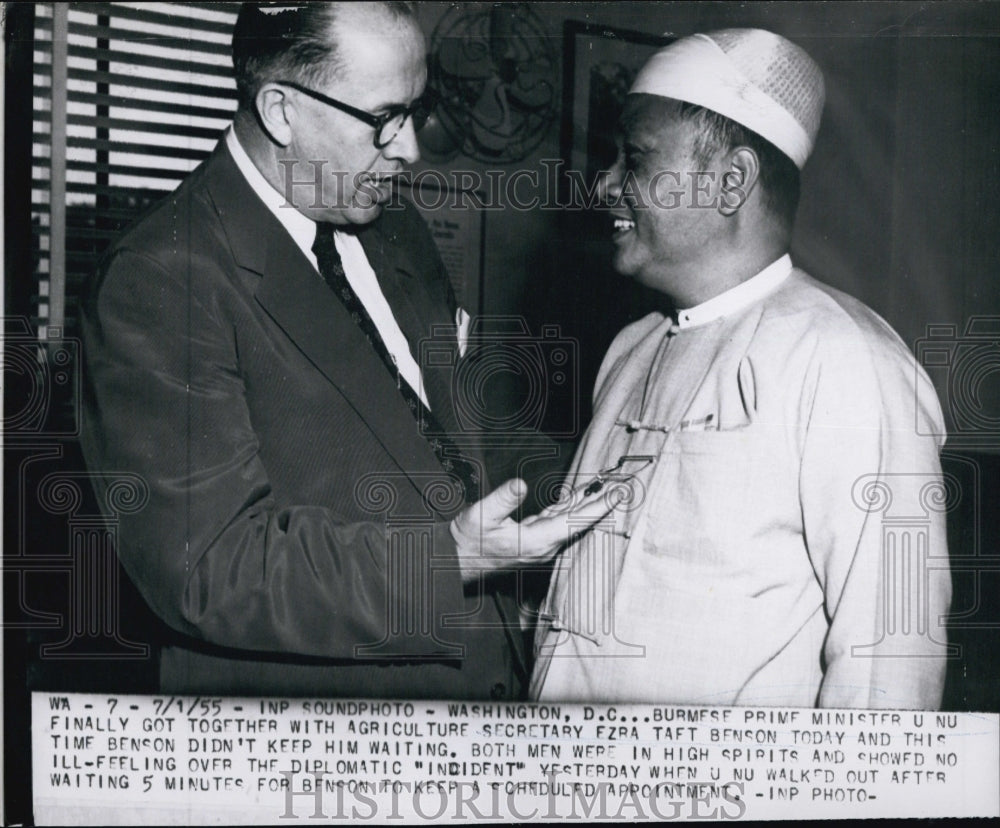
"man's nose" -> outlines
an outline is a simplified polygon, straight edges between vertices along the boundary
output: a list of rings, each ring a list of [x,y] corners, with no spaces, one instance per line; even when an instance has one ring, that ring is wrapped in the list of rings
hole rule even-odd
[[[408,117],[397,135],[382,150],[383,155],[388,159],[393,160],[397,159],[407,164],[415,163],[421,157],[412,118]]]
[[[622,164],[617,159],[610,169],[600,172],[598,179],[598,193],[601,203],[605,205],[610,205],[616,203],[620,197],[622,192],[623,179],[622,172]]]

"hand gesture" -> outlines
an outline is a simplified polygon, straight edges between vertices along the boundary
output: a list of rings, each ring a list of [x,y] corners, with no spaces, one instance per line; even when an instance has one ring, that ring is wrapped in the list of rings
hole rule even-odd
[[[513,479],[505,482],[487,496],[470,506],[455,518],[451,525],[464,581],[472,581],[482,573],[516,567],[520,563],[537,563],[549,560],[564,545],[610,513],[616,505],[615,492],[579,497],[579,492],[519,523],[510,517],[527,496],[527,486],[523,480]]]

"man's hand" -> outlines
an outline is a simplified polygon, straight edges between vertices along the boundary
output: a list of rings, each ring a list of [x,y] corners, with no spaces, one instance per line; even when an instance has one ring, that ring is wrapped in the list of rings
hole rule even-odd
[[[519,523],[510,517],[527,496],[527,484],[521,479],[512,479],[507,481],[484,498],[470,506],[453,520],[450,528],[456,544],[464,582],[473,581],[482,573],[515,567],[520,563],[540,563],[548,560],[575,535],[585,532],[614,509],[617,497],[611,492],[581,498],[578,492],[542,512]]]

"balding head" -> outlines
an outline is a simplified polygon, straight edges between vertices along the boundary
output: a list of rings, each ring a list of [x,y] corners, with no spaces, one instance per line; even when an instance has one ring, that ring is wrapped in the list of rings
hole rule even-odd
[[[340,53],[341,31],[369,33],[374,38],[387,36],[387,23],[414,18],[411,4],[404,2],[340,3],[330,2],[306,2],[302,3],[243,3],[234,28],[232,50],[240,109],[252,111],[254,98],[263,84],[282,77],[298,81],[308,86],[322,86],[334,76],[342,66]]]

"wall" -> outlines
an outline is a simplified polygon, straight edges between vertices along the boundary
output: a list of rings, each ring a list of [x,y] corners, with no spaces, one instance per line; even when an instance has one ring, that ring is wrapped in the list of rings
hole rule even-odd
[[[817,146],[803,174],[803,197],[793,245],[793,258],[812,274],[862,299],[886,318],[912,348],[931,323],[950,323],[962,330],[972,314],[1000,314],[1000,290],[993,272],[1000,255],[1000,154],[1000,7],[993,4],[945,3],[533,3],[530,8],[547,26],[555,52],[560,53],[563,22],[572,19],[655,34],[670,32],[679,35],[728,26],[758,26],[775,30],[803,46],[821,64],[827,83],[827,104]],[[535,323],[556,321],[580,341],[583,383],[591,382],[601,355],[617,329],[649,308],[651,300],[606,268],[610,245],[595,236],[606,228],[552,212],[506,209],[487,218],[485,308],[490,313],[524,313]],[[554,122],[539,150],[511,168],[537,169],[543,158],[559,158],[559,124]],[[1000,373],[993,374],[981,387],[991,411],[1000,411]],[[446,4],[425,4],[419,10],[428,34],[448,8]],[[489,166],[460,156],[436,167],[485,171]],[[950,395],[944,372],[935,377],[943,399]]]

